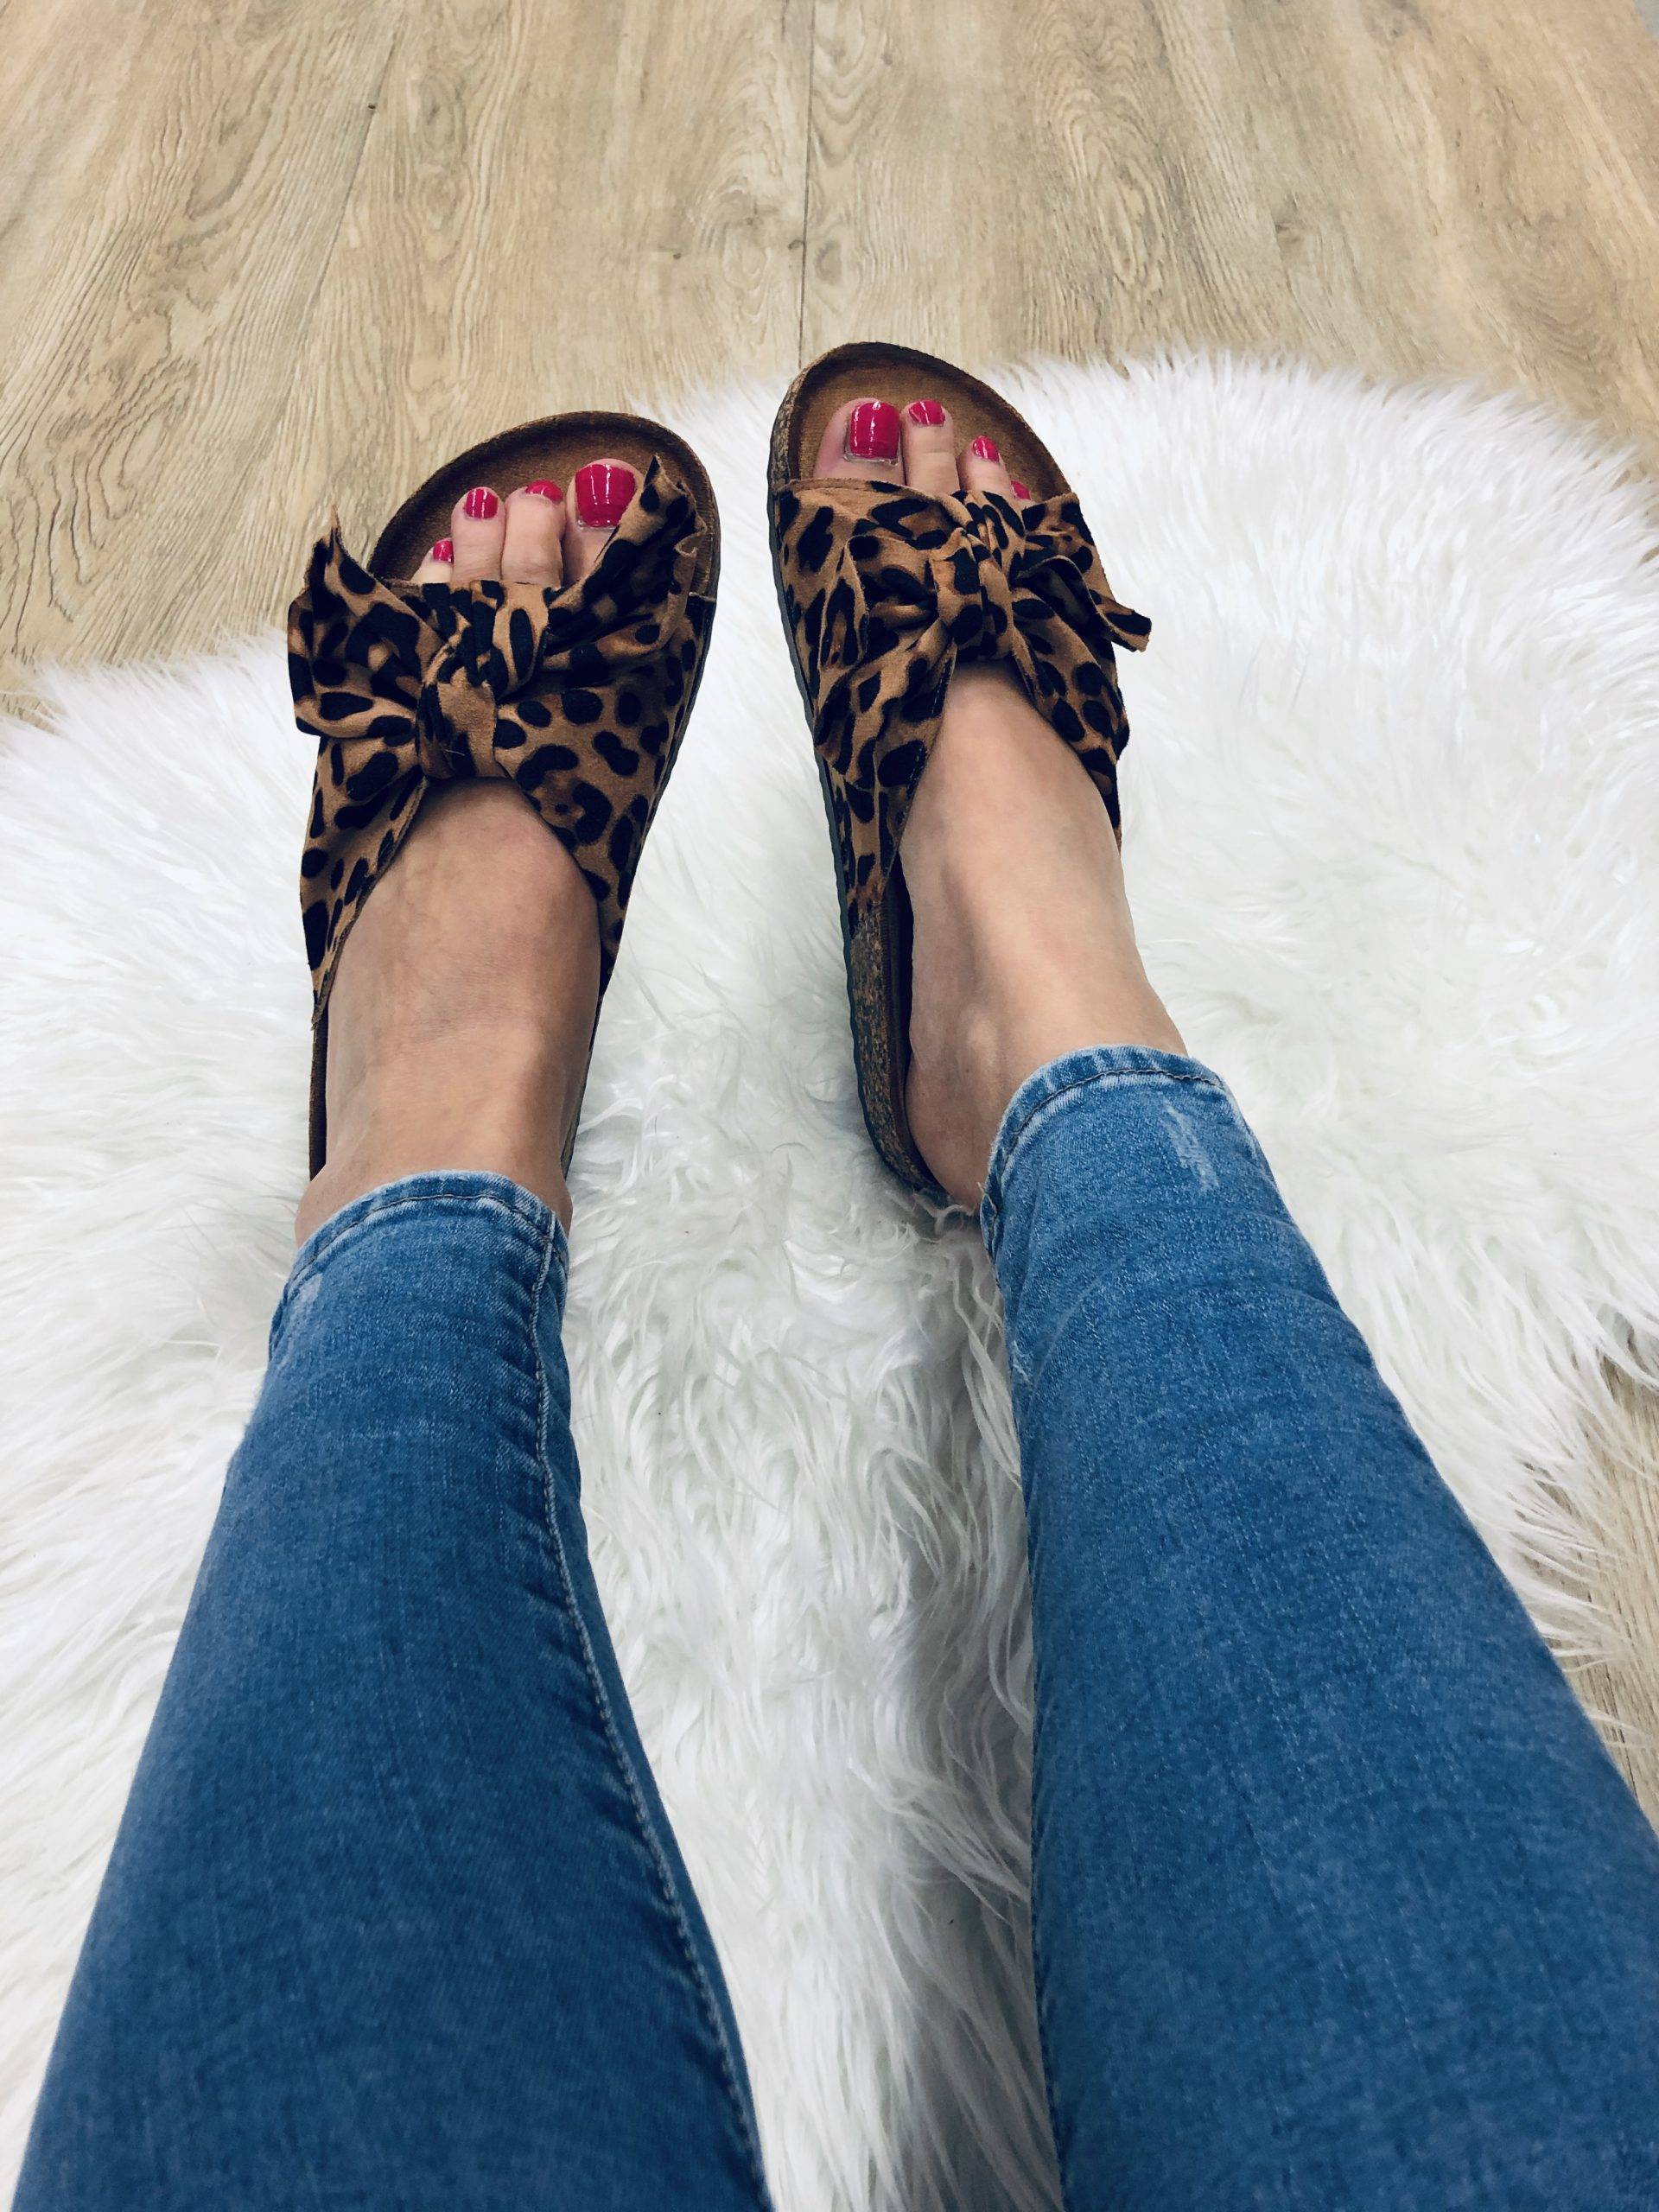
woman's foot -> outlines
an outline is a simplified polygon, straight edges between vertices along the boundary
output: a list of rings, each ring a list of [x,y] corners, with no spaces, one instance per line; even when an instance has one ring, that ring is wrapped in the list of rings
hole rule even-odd
[[[915,793],[903,836],[903,867],[914,919],[907,1113],[916,1147],[944,1190],[962,1205],[977,1205],[1001,1119],[1021,1081],[1052,1059],[1080,1047],[1130,1044],[1182,1053],[1184,1042],[1146,976],[1135,938],[1116,841],[1097,789],[1071,749],[1053,734],[1007,668],[993,663],[960,669],[950,684],[940,733]],[[976,489],[1023,499],[1027,488],[1009,477],[994,442],[921,394],[903,412],[880,400],[863,399],[837,411],[827,426],[817,473],[881,478],[937,493]]]
[[[327,1161],[304,1193],[296,1223],[300,1242],[357,1196],[413,1173],[457,1169],[501,1173],[543,1199],[568,1226],[571,1207],[560,1160],[580,1103],[600,982],[599,930],[594,899],[574,861],[512,783],[471,779],[427,795],[416,827],[359,914],[341,955],[329,1000],[327,1081]],[[550,482],[520,488],[505,500],[480,487],[455,505],[449,531],[417,572],[417,581],[502,581],[554,586],[591,569],[636,490],[632,469],[602,458],[577,471],[568,502]]]

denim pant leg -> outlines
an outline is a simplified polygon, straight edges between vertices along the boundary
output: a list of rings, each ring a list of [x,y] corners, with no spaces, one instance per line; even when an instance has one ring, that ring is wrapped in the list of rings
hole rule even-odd
[[[1623,2212],[1659,2205],[1659,1844],[1521,1605],[1440,1478],[1338,1303],[1224,1085],[1198,1064],[1142,1049],[1079,1052],[1039,1071],[1015,1098],[1000,1137],[982,1219],[1002,1288],[1030,1533],[1037,1680],[1033,1900],[1041,2015],[1055,2127],[1071,2212],[1128,2208]]]
[[[559,1330],[567,1260],[563,1231],[541,1204],[501,1178],[449,1173],[388,1185],[335,1216],[302,1251],[276,1317],[264,1391],[235,1461],[83,1950],[37,2113],[17,2205],[24,2212],[294,2212],[295,2207],[656,2212],[671,2204],[754,2212],[766,2202],[747,2078],[719,1967],[634,1729],[586,1557]]]

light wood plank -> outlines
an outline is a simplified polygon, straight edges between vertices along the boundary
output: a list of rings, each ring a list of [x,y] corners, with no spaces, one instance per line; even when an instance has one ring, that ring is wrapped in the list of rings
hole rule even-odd
[[[360,534],[448,453],[501,424],[572,404],[601,404],[744,367],[785,376],[796,359],[810,51],[808,0],[617,0],[602,10],[513,0],[364,0],[343,10],[327,0],[12,0],[0,87],[17,126],[0,149],[0,206],[8,247],[0,305],[28,340],[0,401],[0,501],[19,552],[0,577],[0,686],[24,687],[35,660],[181,652],[277,617],[294,586],[300,549],[329,498]],[[73,101],[61,99],[64,52],[98,52],[101,65]]]
[[[402,26],[365,159],[308,335],[307,376],[297,383],[277,440],[293,496],[260,510],[261,558],[272,577],[291,573],[295,544],[325,500],[337,499],[349,533],[363,537],[433,466],[489,431],[568,406],[637,404],[688,384],[751,371],[785,378],[796,360],[810,41],[806,0],[763,5],[722,0],[619,0],[601,9],[539,5],[537,0],[426,0]]]
[[[202,643],[254,604],[248,549],[219,526],[225,503],[270,467],[269,429],[295,376],[294,334],[304,327],[350,189],[390,47],[394,10],[383,5],[340,9],[330,0],[56,0],[10,7],[0,46],[0,320],[10,353],[0,407],[0,499],[11,557],[0,564],[0,685],[21,681],[20,665],[44,657],[104,658]]]
[[[1054,0],[962,7],[954,0],[818,0],[804,331],[809,353],[853,333],[888,334],[971,360],[1040,350],[1075,358],[1198,343],[1284,350],[1386,374],[1470,374],[1536,394],[1659,452],[1659,53],[1625,0],[1586,0],[1566,11],[1536,0],[1128,0],[1107,10]]]

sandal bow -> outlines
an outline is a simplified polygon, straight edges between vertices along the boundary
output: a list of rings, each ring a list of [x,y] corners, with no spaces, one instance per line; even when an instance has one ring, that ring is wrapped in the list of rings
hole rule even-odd
[[[1003,658],[1012,665],[1036,708],[1089,767],[1116,823],[1116,763],[1128,737],[1112,650],[1143,648],[1151,624],[1111,594],[1077,499],[1069,493],[1021,508],[994,493],[936,497],[862,480],[817,480],[774,494],[774,535],[785,607],[811,710],[815,742],[844,800],[847,873],[855,915],[882,895],[910,801],[936,734],[950,675],[959,661]]]
[[[414,675],[418,683],[412,734],[415,756],[426,776],[437,781],[464,775],[503,775],[499,743],[503,734],[499,708],[541,676],[549,661],[550,620],[556,594],[546,589],[483,582],[458,588],[439,583],[423,587],[413,669],[405,661],[401,676]],[[516,723],[505,732],[507,744],[516,743]],[[386,739],[395,753],[402,738]]]
[[[345,549],[335,518],[313,551],[303,590],[290,611],[288,657],[296,721],[320,745],[317,785],[302,871],[302,914],[319,1007],[351,918],[397,851],[429,786],[471,777],[512,779],[581,865],[600,905],[603,968],[609,974],[639,848],[684,723],[689,670],[700,664],[713,603],[693,588],[702,563],[704,530],[691,497],[657,461],[592,572],[569,586],[392,582],[377,577]]]
[[[701,537],[690,501],[663,499],[652,469],[645,490],[658,492],[653,512],[641,497],[588,578],[563,588],[483,581],[461,585],[378,579],[346,550],[335,519],[313,550],[304,590],[290,612],[289,673],[298,725],[324,743],[372,749],[349,758],[348,774],[355,783],[378,754],[387,756],[393,776],[417,768],[434,779],[514,773],[503,760],[553,719],[537,692],[612,680],[626,664],[652,659],[684,617]],[[579,698],[572,720],[593,719]],[[370,778],[376,788],[388,779],[384,766]]]

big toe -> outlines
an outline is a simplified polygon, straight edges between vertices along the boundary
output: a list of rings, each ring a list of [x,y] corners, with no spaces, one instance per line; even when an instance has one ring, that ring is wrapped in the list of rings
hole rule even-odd
[[[829,419],[823,435],[815,473],[822,476],[845,476],[899,482],[904,480],[900,420],[897,409],[886,400],[867,397],[842,405]]]
[[[613,457],[601,457],[586,463],[575,473],[566,512],[563,543],[564,572],[568,579],[580,579],[593,569],[639,490],[639,478],[631,465]]]

